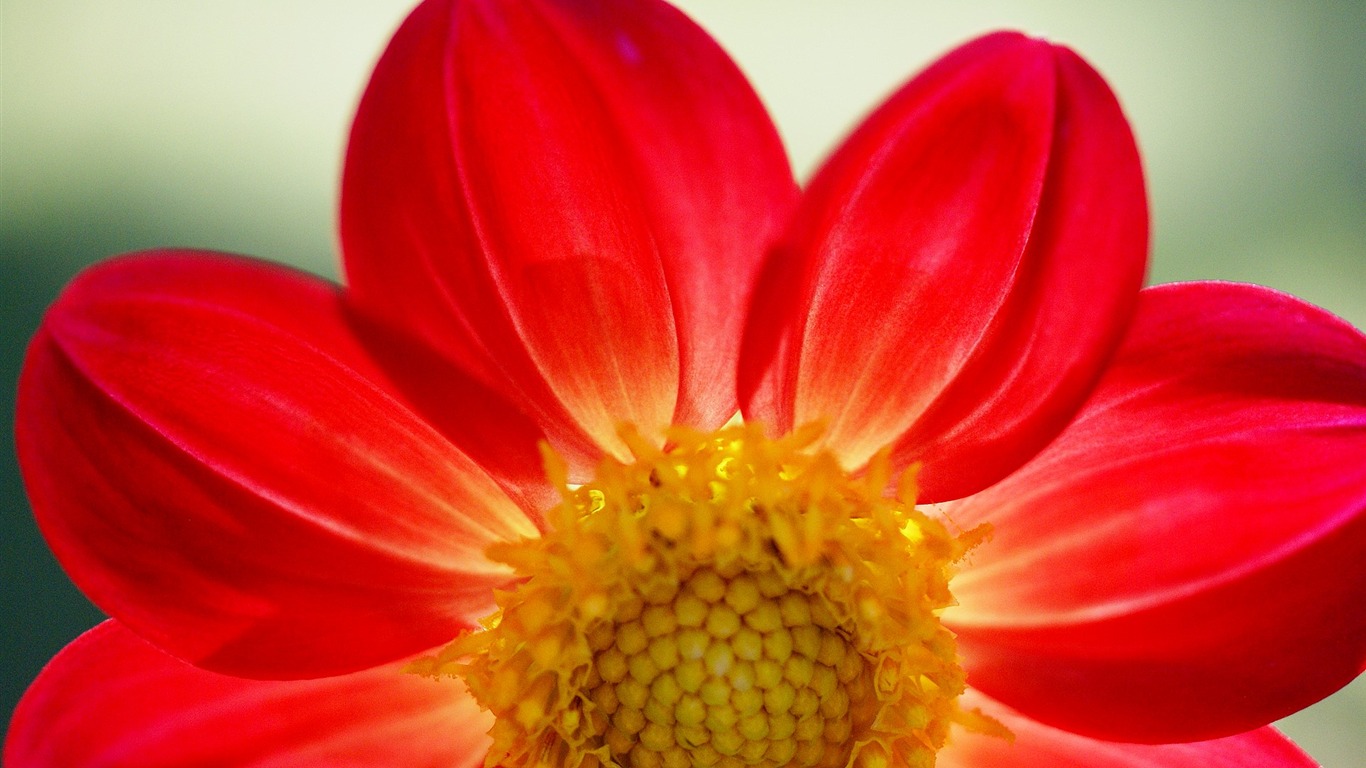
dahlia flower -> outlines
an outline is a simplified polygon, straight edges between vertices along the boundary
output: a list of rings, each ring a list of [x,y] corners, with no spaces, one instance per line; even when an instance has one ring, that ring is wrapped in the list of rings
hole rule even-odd
[[[1253,286],[1203,282],[1143,288],[1149,222],[1138,153],[1120,106],[1100,76],[1070,49],[1005,32],[957,48],[899,90],[798,190],[774,128],[741,73],[709,37],[670,6],[651,0],[427,0],[406,20],[378,65],[353,125],[340,202],[346,287],[248,258],[179,250],[120,256],[80,274],[53,305],[29,348],[20,385],[16,439],[37,522],[72,579],[111,617],[53,658],[17,707],[3,756],[8,767],[93,765],[718,766],[1305,766],[1313,762],[1266,724],[1321,699],[1361,673],[1366,654],[1366,336],[1294,297]]]

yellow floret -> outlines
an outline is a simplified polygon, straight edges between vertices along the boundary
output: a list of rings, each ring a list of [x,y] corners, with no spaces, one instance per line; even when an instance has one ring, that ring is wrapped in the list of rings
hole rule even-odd
[[[632,463],[605,460],[592,482],[562,489],[562,502],[544,514],[548,528],[542,538],[494,545],[487,554],[517,571],[518,587],[497,596],[499,611],[436,656],[412,664],[416,673],[462,676],[475,697],[496,716],[487,764],[516,768],[839,768],[931,765],[954,722],[997,733],[1004,730],[980,714],[959,712],[956,701],[965,683],[952,638],[937,616],[952,601],[947,587],[953,564],[982,534],[951,537],[941,523],[913,508],[914,478],[902,478],[896,498],[884,495],[891,475],[881,454],[864,474],[850,476],[830,455],[809,449],[818,432],[806,429],[774,441],[753,425],[708,434],[674,431],[665,451],[627,431],[622,436],[636,456]],[[564,464],[548,453],[548,472],[563,483]]]

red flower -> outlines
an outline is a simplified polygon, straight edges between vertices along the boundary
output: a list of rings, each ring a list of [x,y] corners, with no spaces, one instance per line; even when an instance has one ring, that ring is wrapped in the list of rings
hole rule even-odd
[[[160,252],[111,259],[79,276],[51,309],[30,348],[20,386],[17,438],[24,476],[40,527],[73,580],[112,617],[55,657],[18,706],[4,751],[5,765],[471,765],[482,762],[490,720],[457,683],[398,672],[403,660],[449,641],[495,610],[493,591],[514,579],[489,545],[552,531],[544,514],[557,501],[536,446],[544,435],[583,482],[603,455],[632,460],[619,423],[653,434],[670,423],[715,431],[737,411],[782,433],[814,420],[825,424],[822,448],[857,470],[886,447],[896,471],[919,463],[920,502],[953,528],[989,523],[993,537],[962,560],[945,617],[971,688],[960,702],[1004,723],[1015,740],[956,729],[938,755],[940,766],[1301,766],[1312,762],[1265,725],[1346,685],[1366,661],[1366,336],[1293,297],[1246,285],[1195,283],[1140,289],[1147,252],[1147,212],[1137,151],[1118,103],[1098,75],[1069,49],[1005,33],[967,43],[907,84],[858,129],[799,196],[772,124],[734,65],[703,32],[661,2],[428,0],[407,20],[378,66],[355,121],[342,192],[346,289],[260,261],[204,253]]]

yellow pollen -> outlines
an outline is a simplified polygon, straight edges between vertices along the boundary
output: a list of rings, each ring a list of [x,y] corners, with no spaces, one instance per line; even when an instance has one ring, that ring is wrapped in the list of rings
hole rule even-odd
[[[895,497],[884,494],[892,479],[885,453],[858,475],[847,474],[827,453],[809,450],[819,432],[808,429],[774,440],[752,424],[705,434],[675,429],[661,450],[623,429],[634,462],[604,461],[593,481],[575,489],[562,484],[562,502],[547,513],[548,531],[540,538],[493,546],[488,557],[515,567],[521,580],[514,589],[497,595],[498,612],[435,656],[412,664],[414,673],[461,676],[476,699],[496,716],[487,766],[570,768],[829,768],[933,765],[953,723],[1000,733],[1002,729],[980,713],[960,711],[956,701],[965,687],[952,636],[938,616],[952,601],[948,586],[954,564],[985,534],[979,530],[956,536],[914,506],[914,472],[899,478]],[[564,473],[551,455],[547,472],[562,481]]]

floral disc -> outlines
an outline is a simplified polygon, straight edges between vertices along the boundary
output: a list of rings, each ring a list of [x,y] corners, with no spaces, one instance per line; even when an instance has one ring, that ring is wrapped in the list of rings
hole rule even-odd
[[[948,587],[952,566],[983,535],[980,530],[957,536],[914,507],[914,474],[903,474],[894,497],[883,494],[891,478],[882,458],[857,477],[845,472],[830,454],[805,451],[819,432],[807,429],[774,441],[750,424],[705,434],[675,430],[663,451],[624,431],[636,459],[630,463],[606,460],[593,481],[573,488],[553,455],[548,458],[553,480],[564,489],[562,502],[546,516],[551,529],[541,538],[494,546],[488,555],[518,570],[519,586],[498,596],[499,610],[483,627],[411,667],[418,674],[462,676],[478,701],[497,716],[487,765],[639,768],[931,766],[954,721],[992,730],[993,724],[956,706],[965,685],[952,634],[938,618],[952,600]]]

